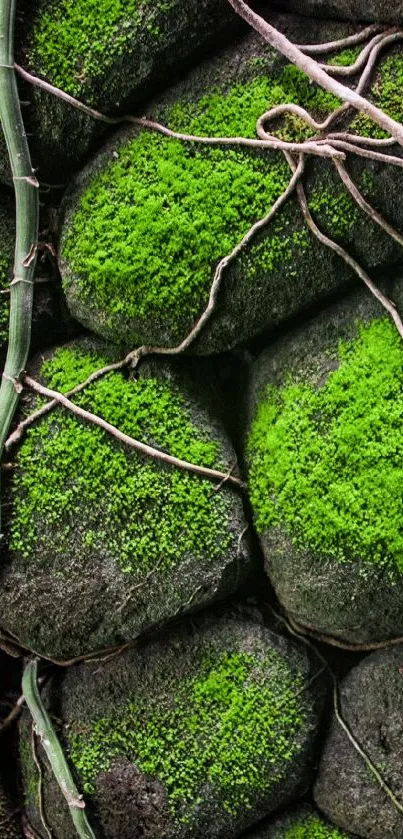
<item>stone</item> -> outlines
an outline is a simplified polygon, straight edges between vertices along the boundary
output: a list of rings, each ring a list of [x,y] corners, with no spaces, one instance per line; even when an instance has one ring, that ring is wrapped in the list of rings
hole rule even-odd
[[[289,183],[290,171],[279,152],[223,146],[216,148],[175,139],[135,125],[114,135],[73,181],[64,204],[59,254],[63,285],[70,311],[83,325],[104,338],[132,350],[137,344],[176,346],[188,333],[206,308],[216,267],[221,259],[228,256],[255,222],[264,216]],[[290,199],[268,227],[261,229],[223,273],[214,313],[189,351],[210,354],[230,349],[266,331],[269,335],[283,321],[337,292],[341,293],[357,277],[347,265],[308,231],[295,198]],[[146,108],[147,115],[174,130],[199,135],[256,138],[256,120],[267,108],[289,101],[298,102],[317,116],[326,116],[339,102],[315,86],[253,34],[197,68],[188,77]],[[310,208],[319,227],[357,257],[369,272],[382,270],[401,259],[401,248],[361,211],[349,196],[329,162],[309,160],[305,180]],[[364,194],[398,230],[403,226],[401,203],[395,200],[403,178],[402,169],[358,158],[351,163],[351,175]],[[352,27],[278,15],[271,18],[293,41],[324,40],[350,33]],[[399,72],[403,71],[401,52],[383,57],[379,76],[374,81],[374,94],[401,119]],[[282,139],[301,140],[310,135],[296,117],[288,116],[277,132]],[[363,118],[354,118],[352,129],[370,133],[373,127]]]
[[[356,740],[377,769],[381,776],[400,802],[402,795],[402,755],[403,683],[400,647],[372,653],[351,670],[340,686],[340,708],[342,716]],[[314,791],[315,801],[324,813],[342,828],[356,832],[362,839],[400,839],[403,828],[403,817],[369,769],[363,758],[355,749],[337,720],[333,717],[321,759]]]
[[[2,782],[0,780],[0,817],[1,839],[22,839],[22,834],[21,829],[17,815],[16,807],[14,806],[5,789]]]
[[[306,790],[312,778],[313,759],[325,689],[320,677],[321,665],[315,657],[310,661],[305,645],[275,634],[256,618],[239,608],[228,607],[184,622],[169,634],[100,664],[69,668],[64,678],[57,678],[47,692],[50,706],[64,722],[58,732],[80,788],[83,792],[93,828],[107,839],[131,839],[139,835],[152,839],[214,839],[232,836]],[[44,764],[44,805],[55,839],[74,839],[74,829],[61,792]],[[28,732],[23,723],[21,737],[26,788],[35,790],[35,768],[27,750]],[[31,797],[27,814],[42,837],[35,798]]]
[[[403,3],[399,0],[392,5],[385,0],[307,0],[302,4],[295,0],[276,0],[276,6],[287,12],[294,12],[308,16],[324,18],[334,18],[357,22],[381,22],[399,25],[403,23]]]
[[[334,825],[332,825],[317,811],[308,805],[304,805],[285,813],[281,815],[273,821],[271,820],[266,822],[259,828],[248,833],[246,839],[354,839],[353,834],[341,830]]]
[[[18,63],[31,73],[107,115],[121,114],[139,107],[162,86],[172,83],[183,70],[239,26],[239,20],[225,0],[173,0],[114,2],[89,0],[40,0],[33,5],[25,0],[20,11],[23,17],[16,34]],[[105,126],[48,92],[25,83],[24,90],[31,101],[31,107],[24,110],[24,118],[32,135],[31,148],[39,180],[59,182],[78,165],[104,131]]]
[[[17,466],[11,474],[8,495],[8,549],[0,568],[0,611],[2,628],[45,657],[65,659],[124,644],[176,617],[232,594],[256,564],[250,552],[240,490],[226,482],[219,490],[213,481],[138,453],[101,430],[57,408],[28,429],[19,449],[12,453]],[[144,361],[136,379],[118,371],[105,375],[75,398],[79,405],[99,415],[129,435],[184,460],[219,469],[225,474],[236,467],[236,456],[220,420],[212,373],[192,365],[160,361]],[[117,359],[115,350],[89,339],[82,340],[40,355],[29,367],[35,379],[64,392],[87,378],[90,373]],[[24,416],[38,406],[39,399],[26,399]]]
[[[358,291],[322,311],[266,348],[254,363],[249,403],[250,419],[246,448],[249,492],[254,518],[265,556],[266,571],[286,612],[294,619],[310,630],[354,644],[384,641],[403,634],[402,596],[403,585],[401,509],[403,480],[400,447],[403,418],[401,410],[403,347],[400,335],[382,307],[367,290]],[[401,277],[383,289],[402,309]]]

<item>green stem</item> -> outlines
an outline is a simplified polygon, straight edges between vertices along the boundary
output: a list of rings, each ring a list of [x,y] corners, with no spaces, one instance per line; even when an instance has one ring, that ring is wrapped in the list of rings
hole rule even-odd
[[[25,367],[30,346],[33,293],[33,278],[36,260],[39,207],[38,184],[33,171],[21,113],[14,67],[14,50],[13,43],[16,0],[0,0],[0,118],[8,150],[14,185],[16,202],[16,235],[13,279],[10,286],[10,313],[8,351],[0,389],[0,457],[18,403],[19,395],[19,378]]]
[[[39,692],[38,681],[38,660],[31,660],[25,668],[22,680],[22,692],[35,724],[35,728],[48,759],[55,778],[68,804],[72,820],[80,839],[97,839],[87,819],[85,812],[85,804],[76,787],[61,746],[56,735],[50,718],[44,706]]]

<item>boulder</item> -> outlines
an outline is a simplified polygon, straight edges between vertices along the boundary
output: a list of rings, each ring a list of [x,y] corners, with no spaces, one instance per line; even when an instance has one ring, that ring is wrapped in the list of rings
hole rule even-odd
[[[403,23],[403,3],[399,0],[392,5],[385,0],[307,0],[302,4],[295,0],[276,0],[276,6],[287,12],[294,12],[308,16],[324,18],[333,18],[358,22],[381,22],[399,25]]]
[[[403,635],[403,535],[400,512],[403,500],[402,439],[403,340],[379,303],[365,289],[324,310],[265,349],[253,366],[247,451],[250,499],[265,558],[266,569],[282,605],[291,616],[309,629],[353,643],[371,643]],[[402,306],[402,279],[384,290]]]
[[[266,822],[259,828],[248,833],[245,839],[354,839],[353,834],[344,832],[335,826],[330,824],[320,813],[308,805],[305,805],[280,816],[273,821]]]
[[[124,643],[180,614],[199,608],[234,592],[252,566],[240,490],[225,482],[218,491],[216,482],[139,453],[93,425],[57,409],[30,427],[14,459],[18,467],[11,473],[8,495],[8,549],[0,568],[0,625],[26,646],[45,656],[66,659]],[[76,397],[77,403],[132,436],[181,459],[227,472],[236,467],[236,456],[219,419],[212,377],[196,367],[144,361],[136,379],[117,371],[102,377]],[[87,379],[88,375],[118,357],[107,347],[87,338],[40,355],[30,368],[34,376],[52,388],[64,391]],[[24,416],[42,403],[32,397],[25,402]]]
[[[47,691],[51,709],[63,723],[58,732],[79,786],[83,792],[95,834],[108,839],[133,839],[134,835],[157,839],[214,839],[238,835],[246,827],[306,790],[311,780],[313,758],[324,691],[320,676],[322,669],[316,658],[309,660],[305,646],[275,634],[254,617],[227,608],[218,614],[207,613],[181,625],[172,633],[106,662],[69,668],[64,678],[56,678]],[[44,772],[44,807],[55,839],[74,839],[74,828],[62,796],[39,750]],[[24,744],[24,775],[35,790],[35,768]],[[43,836],[34,797],[27,812],[35,828]],[[29,730],[22,724],[22,743],[29,744]]]
[[[220,260],[231,253],[254,223],[265,215],[288,184],[291,172],[280,153],[236,146],[209,147],[200,143],[175,139],[135,126],[117,133],[77,176],[64,202],[60,250],[61,274],[70,311],[82,324],[99,335],[130,349],[140,343],[174,346],[186,336],[207,305],[215,271]],[[222,352],[250,339],[352,283],[355,276],[343,261],[308,232],[295,198],[291,198],[268,226],[261,228],[224,271],[212,316],[190,349],[200,353]],[[254,33],[196,69],[186,79],[147,107],[147,115],[176,131],[200,135],[255,138],[256,119],[269,107],[289,101],[300,103],[319,118],[338,106],[335,98],[312,85],[303,74],[269,49]],[[401,247],[358,209],[346,191],[329,161],[309,160],[305,180],[310,208],[320,228],[353,253],[371,273],[401,259]],[[401,203],[395,197],[403,182],[402,169],[358,158],[351,163],[351,174],[361,189],[394,226],[403,226]],[[347,25],[321,23],[277,15],[273,19],[292,40],[325,40],[351,31]],[[397,118],[400,84],[395,76],[403,61],[400,52],[383,59],[388,74],[388,100]],[[281,139],[306,139],[306,127],[290,114],[278,129]],[[372,130],[362,119],[354,123],[354,130]]]
[[[100,2],[76,0],[39,0],[34,5],[25,0],[21,10],[22,18],[16,36],[18,63],[28,71],[105,114],[118,115],[140,106],[152,93],[171,82],[190,64],[228,35],[240,22],[226,0],[175,0],[111,2],[104,0]],[[106,127],[48,92],[24,83],[23,90],[33,104],[23,112],[32,136],[32,152],[39,179],[55,182],[65,180],[67,173],[77,166]]]
[[[340,688],[340,707],[341,713],[351,732],[386,784],[401,804],[403,763],[401,746],[403,731],[403,694],[402,659],[400,647],[371,654],[356,666],[342,682]],[[365,839],[401,839],[403,828],[403,816],[369,769],[363,758],[353,746],[337,720],[333,718],[321,760],[314,790],[315,801],[324,813],[342,828],[353,831]]]

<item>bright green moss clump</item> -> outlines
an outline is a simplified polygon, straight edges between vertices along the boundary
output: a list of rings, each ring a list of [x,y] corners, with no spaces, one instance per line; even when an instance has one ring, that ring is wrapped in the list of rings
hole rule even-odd
[[[259,531],[275,526],[284,526],[297,546],[308,546],[315,551],[343,561],[360,557],[367,562],[387,565],[403,571],[403,530],[401,518],[403,475],[403,348],[395,326],[388,320],[376,320],[368,326],[360,326],[358,339],[339,345],[340,367],[330,374],[322,388],[290,379],[281,389],[270,386],[256,413],[248,441],[251,498]]]
[[[172,0],[153,2],[141,2],[137,0],[62,0],[52,1],[38,17],[34,26],[31,60],[38,74],[45,75],[52,83],[73,95],[78,95],[87,82],[105,74],[118,57],[125,55],[129,48],[133,51],[135,38],[143,29],[157,40],[162,37],[157,20],[172,7]]]
[[[148,318],[160,318],[171,326],[186,318],[189,327],[207,301],[215,264],[232,249],[258,218],[262,217],[288,183],[287,167],[233,150],[209,149],[200,150],[188,144],[144,132],[138,137],[119,148],[119,159],[108,164],[85,191],[67,229],[62,246],[62,257],[80,280],[80,295],[98,310],[119,335],[124,321],[132,319],[148,324]],[[131,335],[131,343],[142,340],[141,332],[136,336]],[[69,279],[68,272],[63,281],[68,291]]]
[[[199,796],[205,783],[217,787],[220,804],[232,814],[252,806],[255,795],[266,791],[284,777],[288,763],[298,751],[298,734],[305,720],[296,697],[303,685],[302,677],[293,676],[283,656],[273,648],[262,658],[246,653],[227,653],[218,657],[213,651],[200,663],[198,678],[190,677],[156,691],[157,695],[131,702],[117,709],[112,717],[102,717],[88,723],[72,724],[68,730],[71,760],[81,776],[85,792],[95,792],[94,783],[98,774],[108,769],[115,757],[125,756],[144,772],[158,778],[166,787],[172,815],[180,821],[190,821],[200,801]]]
[[[18,455],[18,469],[13,480],[14,511],[11,522],[11,549],[20,552],[27,560],[54,566],[66,569],[75,556],[86,557],[96,556],[113,559],[123,572],[146,572],[157,567],[163,569],[182,560],[184,555],[214,559],[222,555],[228,546],[229,537],[226,527],[229,495],[214,492],[212,483],[178,469],[162,467],[150,459],[124,449],[98,428],[58,411],[30,429]],[[76,398],[76,403],[101,416],[124,432],[181,458],[208,466],[218,465],[219,445],[207,438],[208,431],[199,430],[191,422],[183,398],[172,385],[155,378],[143,378],[128,382],[121,373],[112,373],[91,385]],[[101,356],[62,348],[43,366],[42,373],[51,388],[68,390],[106,362]]]
[[[327,824],[319,817],[313,814],[309,814],[297,822],[292,827],[285,831],[283,839],[348,839],[348,835],[336,827],[332,827]]]

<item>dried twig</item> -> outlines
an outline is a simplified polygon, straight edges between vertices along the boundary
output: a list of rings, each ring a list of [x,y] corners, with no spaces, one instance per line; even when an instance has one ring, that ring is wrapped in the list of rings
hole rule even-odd
[[[43,396],[57,401],[72,414],[99,427],[119,441],[145,455],[152,458],[212,480],[221,480],[226,477],[225,473],[217,470],[191,463],[163,452],[139,441],[132,437],[123,433],[117,428],[96,415],[83,409],[72,402],[65,396],[40,384],[29,376],[24,376],[24,382],[29,388]],[[226,482],[239,489],[244,489],[245,485],[238,477],[230,476]]]
[[[372,35],[382,30],[382,26],[377,24],[372,24],[359,32],[343,38],[329,42],[314,44],[302,45],[298,44],[297,47],[301,52],[311,55],[324,55],[330,52],[341,50],[357,45],[363,42]]]
[[[374,122],[387,131],[403,146],[403,125],[385,114],[382,110],[374,105],[368,100],[355,91],[333,79],[324,71],[316,61],[309,56],[304,54],[281,33],[254,11],[242,0],[227,0],[233,9],[275,49],[287,58],[322,88],[333,94],[359,111],[370,117]]]

